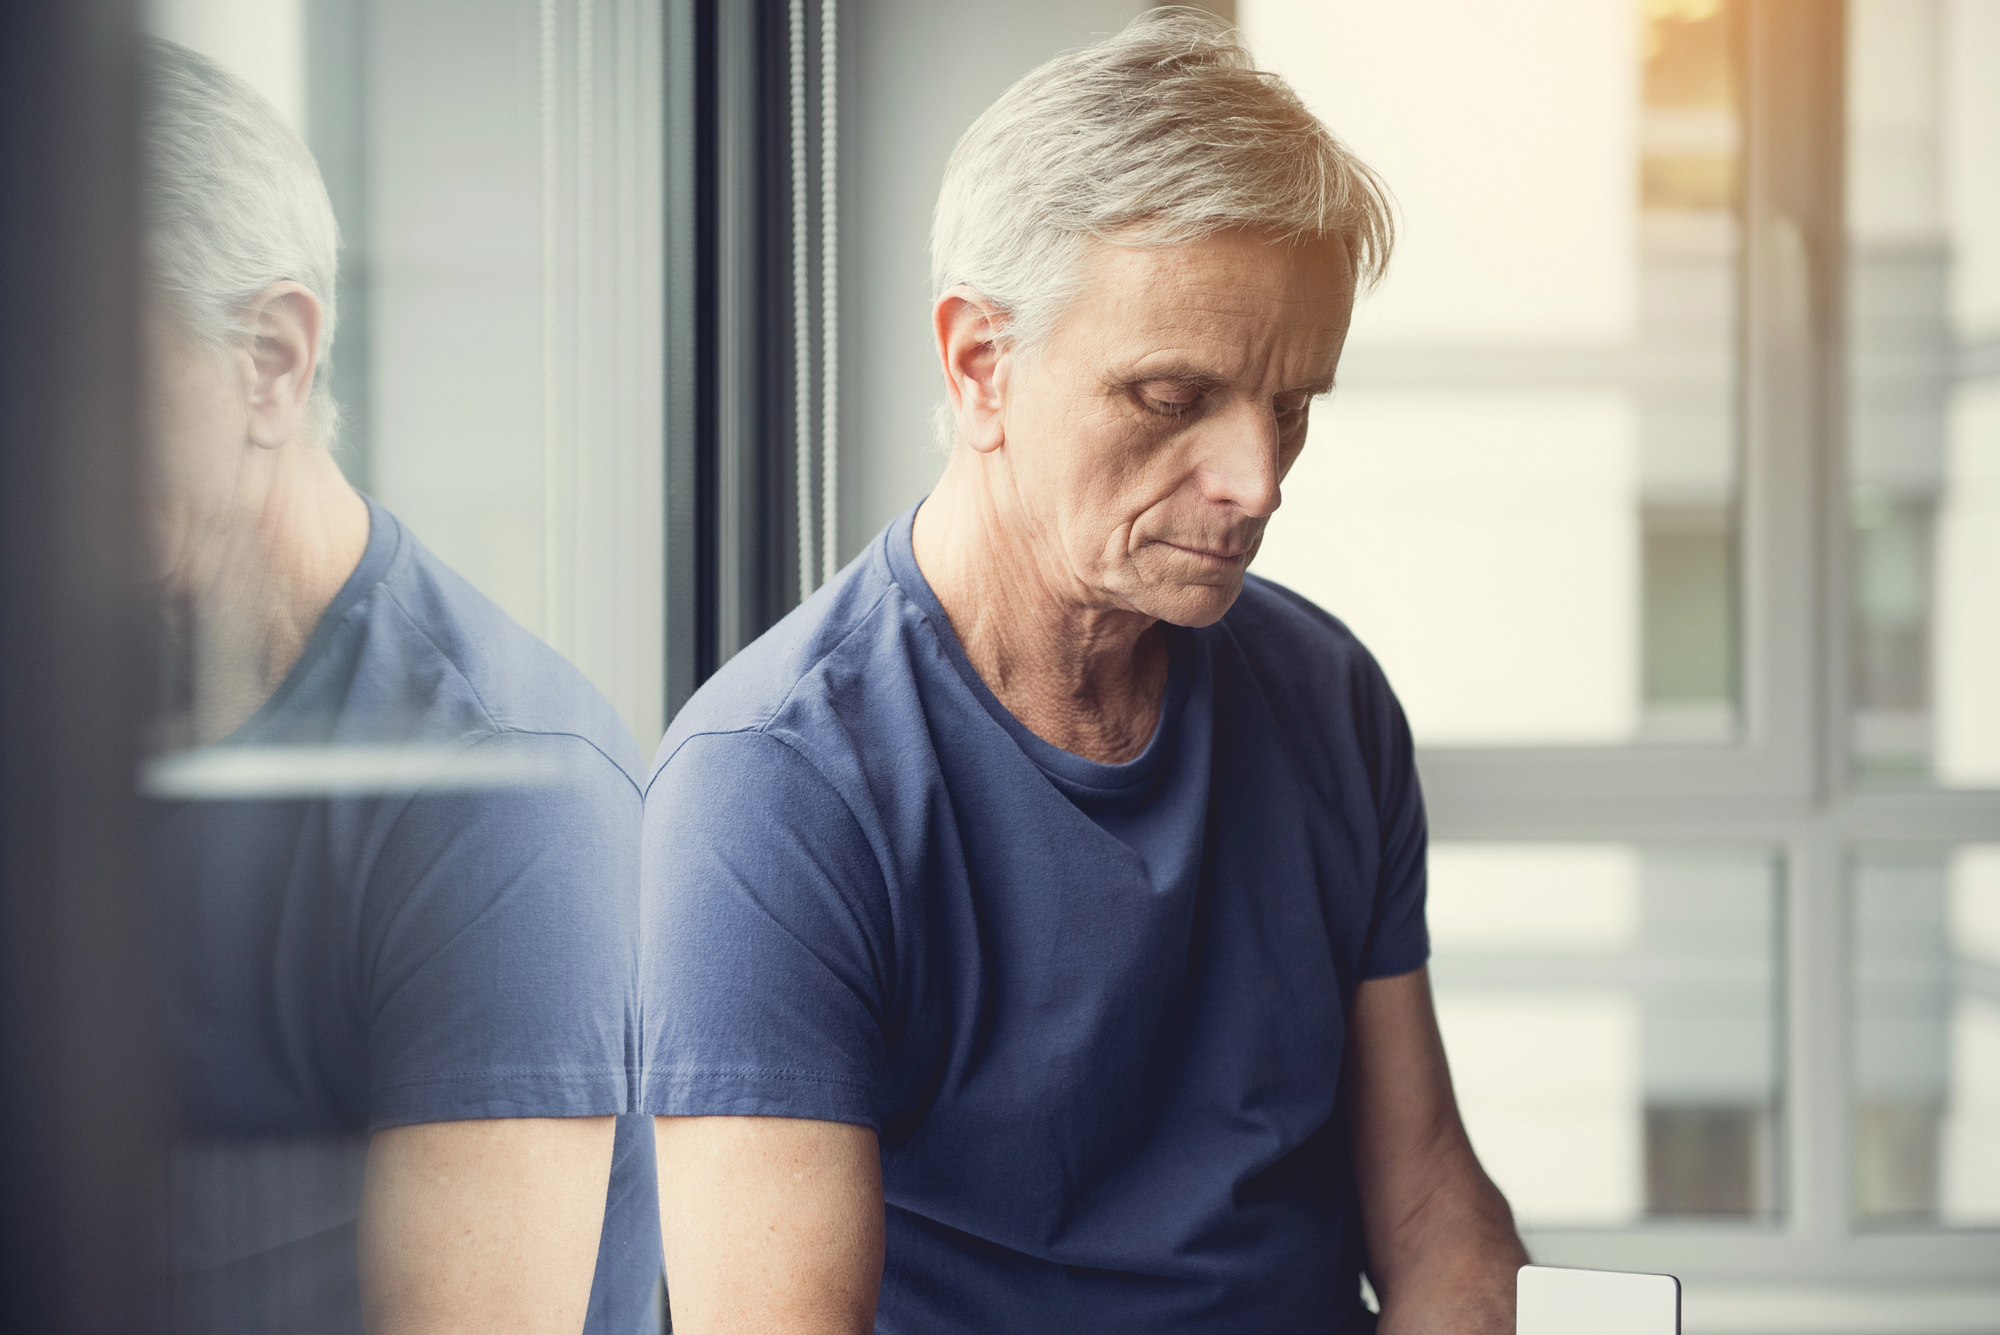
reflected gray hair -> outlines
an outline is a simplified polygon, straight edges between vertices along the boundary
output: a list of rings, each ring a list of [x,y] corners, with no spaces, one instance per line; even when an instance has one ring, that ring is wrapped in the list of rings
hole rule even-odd
[[[1394,224],[1387,188],[1308,109],[1281,77],[1257,69],[1235,31],[1213,14],[1172,6],[1143,12],[1115,36],[1048,61],[1016,82],[964,133],[947,164],[934,216],[931,241],[933,301],[955,286],[968,286],[1007,314],[997,337],[1007,346],[1030,349],[1046,337],[1081,284],[1081,258],[1092,240],[1145,248],[1181,244],[1233,227],[1265,228],[1289,240],[1333,238],[1343,245],[1360,289],[1379,281],[1392,249]],[[947,407],[939,417],[941,443],[950,441]]]
[[[337,224],[321,174],[307,145],[263,96],[213,60],[164,39],[148,38],[141,43],[145,237],[154,291],[187,335],[199,345],[219,352],[252,337],[245,319],[258,296],[275,282],[293,280],[315,293],[323,309],[311,403],[311,422],[321,444],[332,445],[338,417],[330,389],[331,349],[336,320]]]

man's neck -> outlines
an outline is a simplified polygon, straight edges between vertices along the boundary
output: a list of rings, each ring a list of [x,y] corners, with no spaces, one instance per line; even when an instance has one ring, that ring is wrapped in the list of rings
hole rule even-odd
[[[1158,724],[1168,676],[1167,642],[1155,618],[1105,604],[1026,537],[1025,520],[996,460],[961,449],[917,514],[912,537],[915,558],[975,670],[1009,712],[1035,735],[1067,751],[1104,764],[1128,762],[1144,751]]]
[[[301,441],[276,450],[249,451],[225,507],[207,512],[191,523],[185,558],[173,576],[168,632],[182,642],[175,658],[186,664],[185,715],[172,730],[181,744],[201,745],[227,736],[264,705],[299,660],[316,627],[365,552],[370,524],[366,503],[349,486],[326,449]]]

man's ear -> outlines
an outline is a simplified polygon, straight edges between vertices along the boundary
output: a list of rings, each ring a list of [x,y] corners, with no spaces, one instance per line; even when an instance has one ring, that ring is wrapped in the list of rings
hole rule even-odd
[[[265,449],[283,446],[298,436],[305,421],[315,373],[323,311],[317,296],[299,283],[283,281],[264,290],[245,314],[251,338],[244,350],[248,359],[245,402],[247,434],[252,443]]]
[[[1007,358],[996,337],[1007,319],[1004,312],[968,287],[958,286],[941,295],[934,309],[934,330],[959,441],[984,454],[998,448],[1004,442],[1004,402],[1008,368]]]

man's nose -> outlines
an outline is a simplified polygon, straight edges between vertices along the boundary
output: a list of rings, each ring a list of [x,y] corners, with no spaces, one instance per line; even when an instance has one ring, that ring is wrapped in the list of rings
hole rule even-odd
[[[1280,432],[1275,413],[1269,405],[1243,403],[1214,423],[1216,429],[1204,467],[1207,499],[1233,505],[1248,518],[1267,519],[1280,504]]]

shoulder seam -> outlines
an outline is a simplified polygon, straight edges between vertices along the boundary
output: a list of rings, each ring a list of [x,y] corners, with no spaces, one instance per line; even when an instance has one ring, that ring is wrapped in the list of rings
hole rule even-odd
[[[602,757],[638,796],[644,798],[640,786],[628,771],[588,736],[571,730],[532,729],[506,726],[497,726],[495,731],[473,742],[472,746],[482,745],[499,737],[534,737],[563,738],[578,741]]]
[[[724,737],[750,735],[764,735],[764,723],[733,728],[720,728],[691,733],[680,739],[666,756],[657,763],[642,792],[642,797],[649,797],[651,788],[683,749],[693,741],[707,737]]]
[[[644,790],[637,780],[593,739],[581,733],[566,729],[534,729],[503,723],[496,717],[476,685],[457,662],[414,616],[385,578],[378,586],[410,627],[430,645],[441,661],[448,665],[474,699],[491,730],[487,737],[469,744],[477,745],[491,737],[500,735],[568,737],[583,743],[604,758],[643,799]],[[571,670],[582,674],[573,664],[569,664]]]
[[[784,694],[760,719],[737,727],[707,729],[684,736],[666,756],[657,762],[641,791],[642,798],[649,795],[651,787],[679,753],[688,743],[700,737],[748,734],[764,734],[803,684],[826,660],[834,655],[862,626],[888,596],[891,590],[899,587],[891,577],[887,584],[855,619],[855,623],[837,640],[818,655],[796,675]]]

